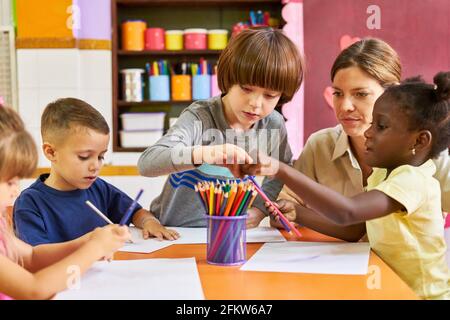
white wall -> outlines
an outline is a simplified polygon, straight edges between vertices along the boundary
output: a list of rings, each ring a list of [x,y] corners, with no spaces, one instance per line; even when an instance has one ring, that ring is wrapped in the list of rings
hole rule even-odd
[[[18,75],[19,101],[19,112],[24,120],[28,129],[36,140],[37,144],[41,146],[40,129],[40,117],[46,105],[50,102],[62,97],[73,97],[81,99],[91,104],[104,116],[112,131],[112,84],[111,51],[107,50],[50,49],[17,49]],[[105,164],[118,165],[136,165],[140,153],[118,153],[108,152],[105,159]],[[41,155],[39,162],[39,167],[49,167],[49,162]],[[112,140],[108,149],[112,151]]]
[[[111,51],[107,50],[52,49],[17,49],[19,102],[19,112],[31,134],[39,147],[39,167],[49,167],[50,163],[43,155],[40,149],[42,142],[40,134],[40,119],[45,106],[56,99],[66,97],[73,97],[81,99],[87,102],[97,109],[105,118],[112,131],[112,80]],[[146,190],[140,203],[148,208],[150,201],[160,193],[165,177],[151,179],[142,177],[105,177],[105,179],[112,183],[132,197],[134,197],[141,186]],[[105,165],[136,165],[141,153],[112,153],[112,140],[109,146],[109,151],[105,156]],[[24,180],[21,186],[25,187],[32,183],[32,180]]]

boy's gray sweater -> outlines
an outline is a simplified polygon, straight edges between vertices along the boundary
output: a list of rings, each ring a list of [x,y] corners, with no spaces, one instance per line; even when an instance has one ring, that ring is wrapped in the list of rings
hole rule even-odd
[[[199,101],[193,103],[183,111],[178,120],[158,142],[144,151],[138,162],[138,167],[141,175],[150,177],[169,175],[166,181],[161,194],[151,203],[150,210],[160,220],[163,225],[185,227],[202,227],[206,226],[204,207],[193,187],[200,181],[223,181],[227,179],[234,179],[228,169],[219,166],[203,165],[194,165],[192,161],[192,151],[195,146],[204,145],[215,145],[227,143],[238,145],[255,157],[257,147],[261,150],[285,163],[291,164],[292,154],[287,141],[287,135],[283,117],[275,111],[265,118],[255,123],[252,129],[244,132],[231,129],[226,120],[224,115],[221,97],[217,96],[207,100]],[[263,182],[262,188],[271,200],[275,200],[284,185],[281,181],[266,177]],[[258,196],[253,205],[267,214],[262,198]]]

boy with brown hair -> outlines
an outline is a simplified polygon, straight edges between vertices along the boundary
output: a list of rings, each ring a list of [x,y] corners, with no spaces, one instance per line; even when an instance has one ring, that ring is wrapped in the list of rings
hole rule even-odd
[[[49,104],[44,111],[41,120],[42,148],[45,156],[51,163],[50,173],[41,175],[30,187],[23,191],[16,201],[14,207],[14,218],[17,235],[26,242],[33,245],[69,241],[85,234],[106,223],[84,203],[89,200],[114,223],[119,223],[122,217],[133,200],[120,190],[98,177],[109,142],[109,128],[104,118],[97,110],[87,103],[81,100],[73,98],[63,98]],[[144,238],[151,236],[158,238],[175,239],[179,236],[175,231],[166,229],[159,222],[150,212],[137,205],[135,209],[130,222],[142,229]]]

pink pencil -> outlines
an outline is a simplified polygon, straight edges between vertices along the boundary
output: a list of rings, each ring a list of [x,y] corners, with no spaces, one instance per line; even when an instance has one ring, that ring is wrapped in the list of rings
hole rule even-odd
[[[272,205],[280,218],[284,223],[288,225],[291,230],[299,237],[302,237],[301,233],[297,230],[281,212],[273,203],[262,190],[256,181],[253,176],[249,176],[250,181],[251,180],[255,187],[257,191],[264,200]]]

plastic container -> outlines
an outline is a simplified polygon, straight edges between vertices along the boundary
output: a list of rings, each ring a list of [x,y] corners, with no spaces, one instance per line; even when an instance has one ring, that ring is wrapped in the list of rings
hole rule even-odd
[[[193,100],[207,99],[210,98],[211,91],[210,86],[211,84],[210,75],[194,75],[192,81],[192,96]]]
[[[205,50],[207,47],[207,30],[205,29],[185,29],[184,32],[184,48],[188,50]]]
[[[121,146],[125,148],[145,148],[150,146],[156,143],[163,135],[163,130],[141,130],[137,131],[120,131],[120,136]]]
[[[156,112],[154,113],[124,113],[120,115],[123,131],[147,130],[164,130],[164,124],[165,112]]]
[[[191,76],[189,75],[174,75],[171,77],[172,99],[172,100],[177,101],[188,101],[192,100],[191,91]]]
[[[122,76],[122,99],[128,102],[139,102],[143,101],[143,88],[142,77],[145,69],[122,69],[120,72]]]
[[[207,223],[207,262],[211,264],[229,266],[245,264],[246,258],[246,221],[247,215],[231,216],[222,216],[206,215]]]
[[[122,23],[122,49],[130,51],[139,51],[144,50],[144,34],[146,27],[146,23],[141,20],[130,20]]]
[[[165,33],[165,44],[166,50],[182,50],[183,48],[183,31],[179,30],[167,30]]]
[[[150,76],[149,79],[149,97],[151,101],[169,101],[170,99],[170,88],[169,81],[170,83],[169,76],[167,75],[160,75],[156,76]]]
[[[227,46],[228,42],[228,30],[222,29],[213,29],[208,31],[208,49],[213,50],[222,50]]]
[[[211,76],[211,85],[210,83],[211,91],[211,97],[213,97],[221,94],[221,92],[218,85],[217,76],[216,74],[212,75]]]
[[[164,29],[160,28],[147,28],[145,31],[145,50],[164,50],[165,48],[165,33]]]

